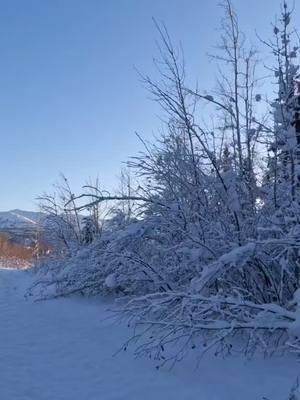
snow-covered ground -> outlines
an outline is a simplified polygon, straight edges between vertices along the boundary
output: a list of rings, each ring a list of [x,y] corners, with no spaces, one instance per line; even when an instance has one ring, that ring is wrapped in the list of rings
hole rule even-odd
[[[29,271],[11,270],[0,270],[0,400],[7,400],[174,400],[260,400],[264,397],[271,400],[287,399],[289,390],[300,371],[300,365],[289,357],[261,360],[243,361],[240,357],[223,360],[212,356],[204,358],[198,368],[195,368],[195,360],[186,360],[171,369],[155,369],[155,365],[149,360],[143,359],[135,360],[130,352],[114,354],[130,333],[126,326],[112,324],[107,304],[95,300],[63,299],[39,302],[24,299],[24,292],[31,278]]]

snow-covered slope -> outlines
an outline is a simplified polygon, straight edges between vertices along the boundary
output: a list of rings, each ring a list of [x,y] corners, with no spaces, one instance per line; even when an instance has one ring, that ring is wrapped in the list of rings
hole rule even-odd
[[[0,212],[0,230],[16,228],[27,228],[34,227],[38,223],[42,216],[42,214],[38,212],[27,211],[15,209],[15,210]]]
[[[30,299],[24,300],[25,287],[30,283],[30,272],[0,269],[0,400],[168,400],[263,400],[287,400],[289,391],[299,372],[300,368],[295,359],[287,356],[246,360],[240,355],[234,355],[225,360],[211,354],[203,358],[195,369],[195,359],[182,361],[172,369],[163,368],[157,370],[155,360],[143,359],[135,359],[129,350],[116,354],[121,345],[132,333],[126,324],[115,324],[107,310],[108,306],[99,300],[60,299],[48,301],[34,302]]]

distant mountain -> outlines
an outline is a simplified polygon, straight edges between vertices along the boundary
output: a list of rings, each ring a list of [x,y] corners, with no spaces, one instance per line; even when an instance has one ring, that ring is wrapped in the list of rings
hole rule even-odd
[[[0,212],[0,230],[13,229],[17,228],[18,229],[23,229],[21,228],[27,229],[34,228],[42,218],[43,214],[39,212],[27,211],[17,209],[13,210]]]

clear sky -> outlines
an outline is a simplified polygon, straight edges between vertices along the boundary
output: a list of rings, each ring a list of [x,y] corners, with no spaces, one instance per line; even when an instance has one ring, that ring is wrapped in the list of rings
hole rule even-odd
[[[0,210],[16,208],[35,209],[35,197],[43,191],[51,191],[51,185],[56,182],[59,173],[63,172],[77,191],[88,178],[98,175],[104,187],[111,189],[117,185],[117,178],[123,161],[140,150],[141,146],[133,132],[137,131],[146,138],[151,138],[160,126],[157,106],[151,102],[137,75],[134,66],[146,73],[153,73],[152,56],[157,54],[155,40],[157,36],[151,17],[165,22],[174,41],[181,41],[185,52],[185,56],[191,78],[197,78],[204,89],[211,87],[213,80],[213,66],[207,61],[206,52],[212,52],[218,36],[217,30],[221,14],[218,0],[0,0],[0,181],[1,185]],[[234,0],[242,27],[256,43],[255,29],[263,36],[271,36],[272,29],[270,23],[278,10],[279,0]],[[296,0],[297,10],[294,21],[300,21],[300,0]]]

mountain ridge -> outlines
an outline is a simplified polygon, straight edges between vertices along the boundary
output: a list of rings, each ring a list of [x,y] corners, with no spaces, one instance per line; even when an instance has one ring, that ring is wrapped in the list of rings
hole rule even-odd
[[[43,214],[40,212],[34,211],[30,211],[18,209],[15,209],[7,211],[0,211],[0,229],[15,228],[28,228],[36,226],[40,220]]]

